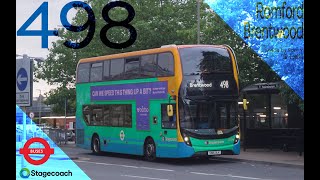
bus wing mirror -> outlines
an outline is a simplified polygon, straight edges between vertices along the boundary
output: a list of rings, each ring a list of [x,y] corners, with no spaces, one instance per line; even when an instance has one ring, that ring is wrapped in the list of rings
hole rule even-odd
[[[173,115],[173,105],[167,105],[167,113],[168,117],[172,117]]]
[[[247,110],[247,99],[243,99],[243,109],[246,110]]]

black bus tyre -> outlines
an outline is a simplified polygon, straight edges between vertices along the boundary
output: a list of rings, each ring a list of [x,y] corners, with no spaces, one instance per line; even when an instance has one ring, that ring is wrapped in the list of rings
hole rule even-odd
[[[98,136],[96,135],[94,135],[92,139],[92,152],[95,154],[100,154],[101,153],[100,146],[100,140]]]
[[[154,161],[156,158],[156,147],[154,142],[153,139],[149,138],[145,141],[144,148],[144,156],[145,160],[150,161]]]

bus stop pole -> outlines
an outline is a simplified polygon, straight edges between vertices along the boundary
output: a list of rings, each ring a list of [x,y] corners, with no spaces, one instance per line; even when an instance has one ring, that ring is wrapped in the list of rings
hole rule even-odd
[[[22,144],[22,148],[23,148],[26,142],[26,131],[27,133],[26,126],[26,107],[23,108],[24,112],[22,113],[23,115],[23,127],[22,142],[21,140]],[[22,168],[26,167],[25,160],[24,161],[24,157],[22,154],[21,159],[21,168]]]

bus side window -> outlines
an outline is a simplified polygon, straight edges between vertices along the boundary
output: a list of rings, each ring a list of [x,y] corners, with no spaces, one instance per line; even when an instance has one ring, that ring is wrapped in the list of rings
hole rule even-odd
[[[112,106],[112,126],[116,127],[124,125],[123,124],[123,116],[122,118],[123,114],[122,105],[116,105],[116,104]]]
[[[140,78],[140,62],[139,57],[135,57],[133,58],[129,58],[125,59],[125,72],[124,76],[126,76],[123,78],[128,79],[133,79]]]
[[[124,123],[124,127],[132,127],[132,105],[124,105],[125,110],[124,111],[125,114],[124,121],[125,119]]]
[[[107,61],[104,61],[103,76],[103,80],[109,80],[110,78],[110,60],[106,60]]]
[[[124,59],[113,59],[112,61],[111,59],[110,75],[110,77],[114,80],[121,80],[123,79],[124,67]]]
[[[102,81],[102,67],[103,63],[99,62],[101,63],[94,63],[91,65],[90,76],[90,82],[93,82]]]
[[[92,119],[91,123],[92,121],[91,125],[103,125],[103,118],[102,120],[103,116],[102,118],[103,113],[102,106],[94,106],[92,109]]]
[[[89,124],[90,126],[90,120],[91,122],[90,115],[90,111],[91,113],[90,108],[89,106],[83,106],[83,116],[84,120],[88,126]]]
[[[174,103],[173,105],[173,115],[172,117],[168,117],[167,110],[167,105],[169,104],[161,104],[161,122],[162,128],[173,129],[177,128],[176,127],[176,108]]]
[[[111,122],[111,113],[112,113],[111,109],[111,105],[104,105],[103,114],[103,119],[104,117],[103,124],[103,125],[107,126],[111,126],[112,125]]]
[[[147,55],[141,56],[141,68],[140,70],[141,74],[141,78],[156,77],[156,67],[157,69],[156,55],[154,54],[150,54],[152,55]]]
[[[158,55],[158,64],[157,75],[158,77],[167,76],[173,76],[174,74],[174,59],[172,54],[170,53],[161,53],[159,54]]]
[[[83,64],[79,64],[78,68],[77,77],[77,83],[80,83],[89,82],[89,77],[90,67],[90,63],[81,63]]]

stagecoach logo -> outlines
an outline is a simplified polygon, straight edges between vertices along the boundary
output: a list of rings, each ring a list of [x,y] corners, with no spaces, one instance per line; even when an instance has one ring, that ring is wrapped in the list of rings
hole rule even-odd
[[[123,130],[121,130],[120,133],[120,137],[121,141],[123,141],[125,137],[125,134]]]
[[[207,83],[209,84],[203,83],[198,83],[200,82],[196,83],[189,83],[189,87],[191,88],[195,87],[195,88],[199,87],[197,88],[207,88],[212,87],[212,83]]]

